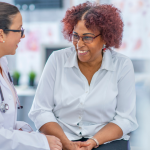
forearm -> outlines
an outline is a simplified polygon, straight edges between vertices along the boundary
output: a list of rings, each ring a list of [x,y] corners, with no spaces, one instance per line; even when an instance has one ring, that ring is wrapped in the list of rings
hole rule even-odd
[[[63,146],[67,144],[69,144],[70,141],[67,137],[59,124],[55,122],[51,122],[44,124],[40,129],[41,132],[47,135],[53,135],[60,139],[62,144],[63,144]]]
[[[94,137],[95,138],[97,139],[100,145],[104,144],[106,142],[114,140],[122,137],[123,133],[122,129],[117,125],[113,123],[108,123],[107,125],[103,127],[100,131],[95,134]]]

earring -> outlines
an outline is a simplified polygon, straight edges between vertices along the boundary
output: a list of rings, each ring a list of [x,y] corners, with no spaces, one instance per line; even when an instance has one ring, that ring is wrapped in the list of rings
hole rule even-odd
[[[5,43],[5,41],[2,42]]]
[[[105,51],[106,51],[106,45],[104,43],[102,50]]]

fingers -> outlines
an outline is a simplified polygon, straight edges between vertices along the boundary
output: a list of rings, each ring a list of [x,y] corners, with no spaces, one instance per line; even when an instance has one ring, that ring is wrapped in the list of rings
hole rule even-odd
[[[90,145],[90,142],[86,141],[87,142],[80,142],[80,147],[85,147]]]
[[[55,149],[60,150],[62,150],[62,144],[59,138],[55,137],[54,136],[55,142]]]
[[[58,145],[56,145],[54,149],[57,150],[62,150],[62,147]]]
[[[59,146],[62,150],[62,143],[59,141],[58,140],[56,144],[58,145],[58,148]]]
[[[87,147],[81,147],[80,150],[89,150],[89,148]]]

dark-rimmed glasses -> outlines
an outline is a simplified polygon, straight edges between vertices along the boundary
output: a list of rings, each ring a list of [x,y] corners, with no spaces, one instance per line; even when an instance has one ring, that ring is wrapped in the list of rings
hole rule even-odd
[[[4,29],[2,30],[6,31],[19,32],[21,32],[21,37],[23,37],[24,33],[24,29],[23,28],[20,30],[14,30],[8,29]]]
[[[80,39],[81,38],[84,43],[88,43],[88,44],[92,43],[94,39],[100,35],[102,34],[100,34],[94,37],[88,36],[80,36],[76,34],[71,34],[72,41],[74,42],[78,42]]]

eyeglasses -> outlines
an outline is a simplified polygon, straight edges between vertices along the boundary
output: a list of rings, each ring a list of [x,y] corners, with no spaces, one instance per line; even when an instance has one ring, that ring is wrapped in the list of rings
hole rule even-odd
[[[80,36],[76,34],[71,34],[72,40],[74,42],[78,42],[80,39],[81,38],[84,43],[88,43],[88,44],[92,43],[94,39],[100,35],[102,34],[100,34],[94,37],[88,36]]]
[[[21,37],[23,37],[24,33],[24,29],[23,28],[20,30],[14,30],[8,29],[4,29],[4,31],[8,31],[17,32],[21,32]]]

